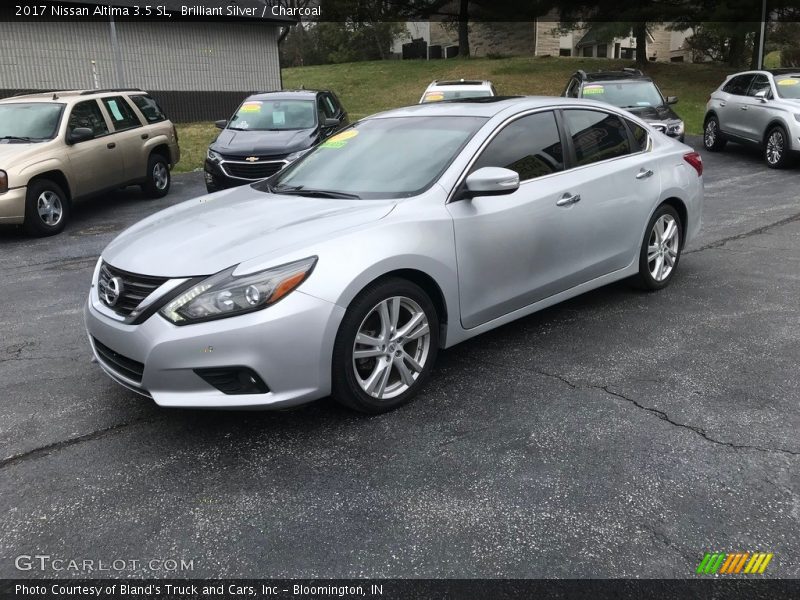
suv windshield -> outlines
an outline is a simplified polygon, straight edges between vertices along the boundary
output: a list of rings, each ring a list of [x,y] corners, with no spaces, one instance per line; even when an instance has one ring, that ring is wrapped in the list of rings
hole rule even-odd
[[[8,103],[0,104],[0,139],[31,141],[38,141],[52,139],[57,133],[64,104],[50,103],[36,102],[38,103]]]
[[[655,84],[650,81],[633,81],[629,82],[613,82],[591,83],[586,84],[583,89],[583,98],[603,101],[621,108],[631,108],[660,106],[664,104],[664,99]]]
[[[263,131],[307,129],[315,127],[317,120],[317,113],[314,101],[306,100],[247,100],[240,107],[228,124],[228,128],[242,130],[259,130]]]
[[[794,99],[800,99],[800,74],[791,74],[793,75],[777,76],[774,78],[778,94],[781,98]]]
[[[435,181],[472,136],[487,120],[479,117],[438,116],[434,117],[396,117],[372,119],[360,122],[328,139],[298,161],[268,180],[253,185],[258,190],[312,195],[324,192],[363,198],[381,198],[411,196],[422,192]]]

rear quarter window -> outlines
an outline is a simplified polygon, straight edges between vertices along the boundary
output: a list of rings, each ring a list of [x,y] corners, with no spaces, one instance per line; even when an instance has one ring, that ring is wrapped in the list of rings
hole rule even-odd
[[[148,95],[134,95],[129,97],[142,113],[148,123],[155,123],[167,120],[167,118],[156,101]]]

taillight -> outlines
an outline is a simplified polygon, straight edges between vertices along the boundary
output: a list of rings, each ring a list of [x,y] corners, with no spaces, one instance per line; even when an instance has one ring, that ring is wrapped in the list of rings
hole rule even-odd
[[[697,152],[689,152],[684,155],[684,160],[696,170],[698,176],[702,176],[703,172],[703,166],[702,159],[701,155]]]

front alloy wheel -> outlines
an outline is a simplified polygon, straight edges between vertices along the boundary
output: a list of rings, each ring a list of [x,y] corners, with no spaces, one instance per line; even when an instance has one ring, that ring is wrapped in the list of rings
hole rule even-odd
[[[438,316],[430,299],[420,287],[409,281],[393,278],[371,284],[352,302],[342,322],[335,344],[332,369],[334,397],[342,404],[363,412],[380,413],[393,409],[409,401],[422,386],[430,371],[438,352]]]
[[[667,285],[673,276],[678,264],[682,248],[682,240],[681,235],[682,227],[679,215],[673,207],[668,205],[663,205],[658,208],[648,224],[640,252],[638,283],[640,287],[649,290],[661,289]]]
[[[719,127],[719,123],[716,117],[712,116],[705,123],[703,140],[704,146],[706,149],[713,152],[720,151],[725,147],[726,141],[721,132]]]

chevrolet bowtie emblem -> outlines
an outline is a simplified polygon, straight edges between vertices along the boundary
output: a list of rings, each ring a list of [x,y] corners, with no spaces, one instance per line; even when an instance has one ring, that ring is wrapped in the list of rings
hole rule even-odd
[[[249,162],[255,162],[259,160],[258,157],[254,156],[249,156],[251,157],[247,157],[245,160]]]

